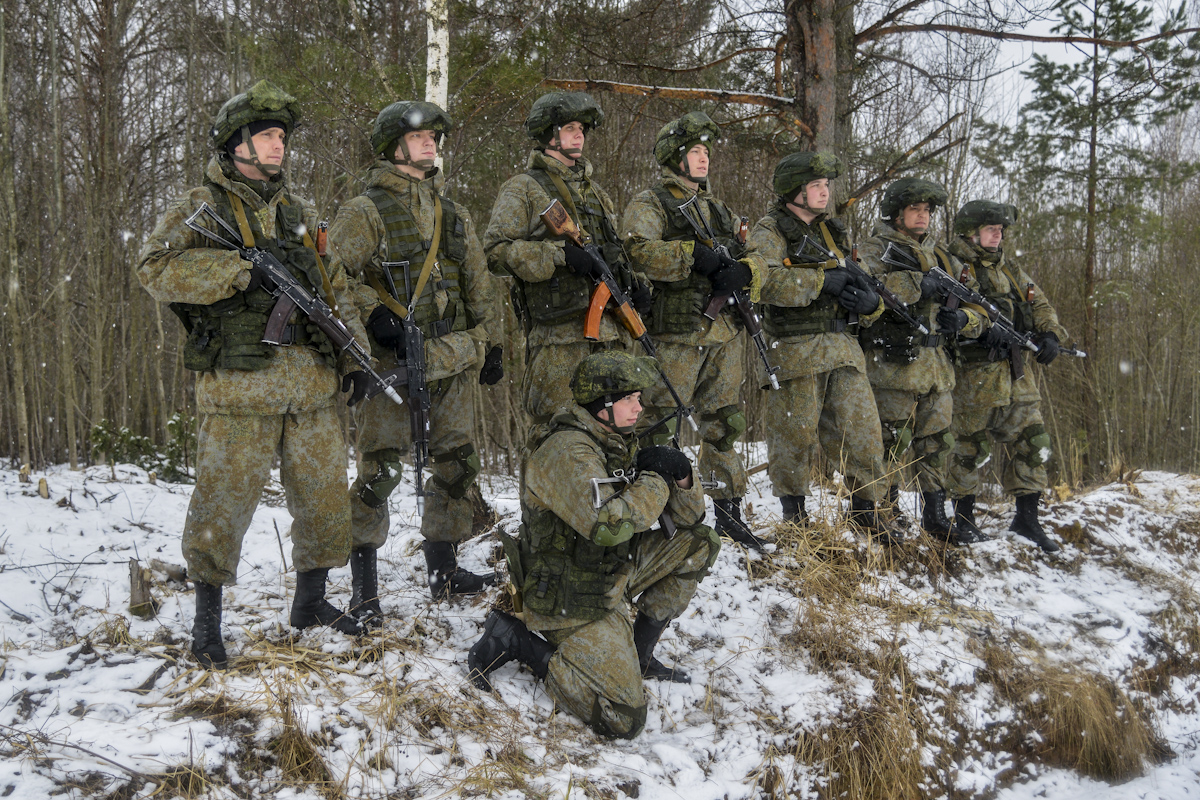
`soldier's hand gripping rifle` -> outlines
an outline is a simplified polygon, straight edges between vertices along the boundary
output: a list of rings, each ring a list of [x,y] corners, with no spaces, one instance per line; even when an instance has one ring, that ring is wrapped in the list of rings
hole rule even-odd
[[[736,308],[754,344],[759,357],[763,364],[772,388],[778,390],[780,386],[776,374],[779,370],[779,366],[773,366],[770,361],[759,315],[749,298],[740,288],[726,294],[714,294],[703,312],[703,316],[714,321],[724,307],[731,304]],[[677,208],[692,228],[698,240],[713,250],[724,260],[733,260],[727,247],[716,242],[714,234],[703,221],[703,217],[695,206],[698,195],[694,196]],[[748,220],[742,217],[740,233],[743,244]]]
[[[415,473],[415,492],[418,514],[423,516],[425,503],[424,482],[423,474],[428,465],[429,454],[431,398],[427,382],[424,335],[412,317],[417,299],[413,294],[407,261],[399,262],[383,262],[381,266],[388,292],[399,305],[400,301],[392,274],[392,268],[403,269],[407,295],[410,299],[406,312],[400,319],[404,333],[403,352],[398,347],[395,352],[400,365],[399,370],[409,398],[410,427],[413,450],[413,462]]]
[[[185,224],[194,231],[214,242],[237,252],[252,265],[252,271],[261,278],[263,287],[277,299],[269,317],[261,342],[280,346],[289,320],[297,309],[326,336],[334,347],[348,355],[368,378],[367,398],[382,393],[398,405],[403,405],[403,400],[393,387],[400,379],[394,375],[380,375],[372,368],[370,354],[353,336],[329,305],[319,297],[309,292],[270,251],[256,247],[246,247],[241,236],[205,202],[185,220]],[[199,220],[203,215],[216,223],[228,234],[226,238],[201,224]]]
[[[647,354],[656,358],[656,348],[631,300],[621,287],[596,246],[577,226],[557,198],[539,215],[549,231],[555,235],[564,236],[586,252],[596,268],[596,284],[585,319],[585,339],[598,340],[601,317],[610,299],[616,303],[618,318]],[[685,405],[659,364],[660,376],[681,414],[686,419],[693,431],[699,431],[698,426],[693,417],[693,408]]]

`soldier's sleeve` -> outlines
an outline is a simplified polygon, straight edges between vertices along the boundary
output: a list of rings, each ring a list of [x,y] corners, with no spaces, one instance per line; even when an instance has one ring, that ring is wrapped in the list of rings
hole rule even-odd
[[[204,203],[213,204],[213,199],[208,189],[199,187],[172,203],[142,247],[136,272],[140,282],[157,301],[209,305],[233,295],[236,289],[243,289],[249,284],[251,264],[243,260],[236,251],[208,246],[209,241],[185,225],[184,221]]]
[[[765,275],[761,292],[761,302],[771,305],[790,307],[802,307],[811,304],[820,294],[824,281],[823,271],[819,264],[788,267],[782,264],[787,256],[786,241],[771,218],[766,216],[756,224],[747,238],[748,259],[762,270]]]
[[[572,430],[553,434],[527,462],[526,491],[583,536],[591,538],[602,523],[610,531],[620,528],[621,520],[630,522],[630,534],[650,529],[668,502],[670,491],[665,480],[655,473],[641,472],[634,482],[598,509],[594,507],[592,478],[607,478],[606,464],[602,453],[586,435]],[[601,491],[603,496],[620,488],[620,484],[602,484]]]
[[[367,282],[367,271],[383,260],[379,256],[380,244],[386,235],[386,230],[372,202],[367,198],[360,196],[350,200],[342,206],[330,227],[328,238],[328,247],[331,269],[338,268],[345,274],[352,299],[359,313],[360,320],[365,320],[380,302],[374,290]]]
[[[538,216],[549,202],[545,194],[532,178],[523,174],[511,179],[502,186],[493,207],[483,243],[489,269],[496,275],[513,275],[526,282],[539,282],[551,279],[556,266],[566,265],[562,242],[550,240],[536,240],[530,238],[544,231],[544,226]],[[541,201],[541,208],[535,207]]]
[[[1060,323],[1055,309],[1041,289],[1023,269],[1018,268],[1018,278],[1021,283],[1016,289],[1023,293],[1027,292],[1029,285],[1033,285],[1034,296],[1032,301],[1034,322],[1034,327],[1037,332],[1051,332],[1065,345],[1071,341],[1067,330]]]
[[[672,282],[684,280],[690,275],[693,262],[694,241],[662,241],[662,235],[667,223],[666,216],[653,192],[645,191],[635,197],[625,209],[623,231],[624,247],[634,269],[645,274],[652,281]]]
[[[667,509],[670,513],[674,522],[681,527],[694,527],[704,521],[706,514],[704,499],[704,491],[699,482],[699,473],[693,468],[693,480],[691,488],[687,489],[681,488],[676,482],[671,482],[669,489],[670,494]]]

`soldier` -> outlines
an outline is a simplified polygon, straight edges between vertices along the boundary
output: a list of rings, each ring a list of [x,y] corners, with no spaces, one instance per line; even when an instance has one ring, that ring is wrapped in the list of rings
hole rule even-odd
[[[367,174],[367,191],[343,205],[328,236],[335,261],[358,280],[359,302],[375,356],[386,369],[395,368],[407,342],[401,317],[411,313],[425,340],[426,372],[431,404],[429,454],[432,474],[426,482],[427,504],[420,523],[431,595],[477,593],[491,582],[491,575],[478,576],[456,566],[455,545],[471,535],[472,507],[467,495],[481,467],[471,436],[474,426],[471,384],[495,384],[503,375],[501,346],[489,346],[499,338],[498,282],[489,272],[468,211],[440,194],[444,179],[435,165],[438,148],[453,122],[439,106],[428,102],[400,101],[383,108],[374,123],[370,144],[377,158]],[[361,403],[355,410],[359,459],[358,476],[350,489],[353,539],[351,558],[354,591],[351,612],[378,625],[380,612],[376,575],[376,551],[386,541],[390,524],[387,499],[403,477],[404,446],[410,439],[409,411],[379,396]]]
[[[1010,529],[1038,544],[1047,553],[1059,552],[1060,546],[1045,533],[1038,520],[1038,501],[1047,487],[1046,462],[1050,455],[1050,441],[1040,411],[1040,394],[1030,371],[1017,381],[1011,377],[1009,347],[990,333],[984,340],[965,340],[957,348],[957,378],[953,396],[955,449],[948,467],[947,487],[954,502],[956,526],[978,532],[973,512],[982,467],[991,457],[990,437],[1011,449],[1001,480],[1005,492],[1016,497],[1017,512]],[[982,294],[994,302],[1022,333],[1032,334],[1040,349],[1036,361],[1047,365],[1056,358],[1069,333],[1060,325],[1054,308],[1027,273],[1006,257],[1002,245],[1005,230],[1017,220],[1016,207],[978,199],[962,206],[954,220],[955,237],[949,251],[973,269]]]
[[[183,222],[205,202],[242,235],[245,245],[269,249],[300,282],[335,308],[355,308],[343,270],[333,263],[326,270],[307,232],[316,229],[316,209],[289,191],[281,169],[288,140],[300,116],[296,99],[264,80],[221,106],[210,134],[216,152],[207,165],[203,185],[188,192],[165,212],[142,249],[137,274],[143,286],[159,301],[169,302],[189,332],[183,355],[185,367],[196,371],[196,401],[203,418],[198,439],[197,478],[183,531],[183,553],[197,592],[191,651],[203,668],[224,669],[228,663],[220,632],[223,586],[235,582],[241,544],[277,453],[292,520],[290,533],[297,586],[289,621],[296,629],[326,624],[351,635],[362,632],[358,622],[325,601],[328,569],[346,564],[350,547],[350,512],[345,493],[345,446],[334,405],[338,392],[338,364],[328,339],[302,316],[294,315],[284,337],[288,347],[261,343],[274,300],[253,268],[235,251],[215,248]],[[361,324],[350,315],[344,322],[360,341],[366,341]],[[344,376],[343,390],[360,385],[354,373]]]
[[[468,657],[469,676],[479,689],[491,690],[488,673],[515,658],[544,680],[553,700],[586,721],[601,735],[633,738],[643,729],[647,711],[642,677],[685,683],[691,678],[679,668],[662,665],[652,653],[666,625],[686,609],[697,586],[714,562],[720,545],[714,531],[703,524],[705,504],[686,455],[668,446],[640,448],[634,430],[641,410],[640,394],[658,378],[653,360],[616,350],[591,355],[578,365],[570,385],[576,405],[553,419],[547,435],[533,446],[527,465],[522,499],[523,521],[519,542],[506,545],[510,574],[519,601],[515,617],[494,609]],[[677,529],[670,538],[659,528],[648,530],[666,511]],[[630,622],[636,596],[637,620]]]
[[[829,461],[840,469],[851,492],[852,521],[889,542],[900,537],[876,515],[876,503],[884,495],[881,427],[857,336],[859,327],[871,324],[884,312],[883,302],[867,281],[851,273],[840,260],[852,253],[845,226],[826,212],[830,199],[830,181],[838,177],[842,167],[835,155],[818,152],[799,152],[784,157],[775,168],[773,186],[777,198],[771,210],[755,226],[748,239],[748,257],[766,276],[762,286],[763,326],[769,337],[770,351],[781,366],[781,390],[768,392],[764,398],[770,479],[787,523],[799,523],[808,519],[805,498],[811,494],[809,478],[817,462],[818,446],[823,447]]]
[[[936,265],[957,278],[962,266],[928,234],[932,212],[947,202],[947,191],[937,183],[917,178],[903,178],[886,187],[881,205],[882,220],[876,223],[872,237],[861,246],[862,263],[921,320],[932,333],[923,336],[889,309],[860,337],[867,360],[867,373],[874,391],[892,483],[889,493],[894,510],[899,502],[899,476],[905,467],[913,464],[923,503],[922,526],[930,534],[962,546],[981,540],[973,531],[955,528],[945,514],[945,466],[955,443],[951,428],[954,371],[944,344],[947,334],[973,339],[985,331],[986,316],[972,309],[944,307],[932,278],[922,276]],[[882,261],[888,244],[894,245],[920,264],[920,271],[901,269]]]
[[[744,326],[734,307],[727,304],[712,320],[702,314],[712,298],[745,288],[753,276],[747,264],[733,259],[744,247],[736,238],[738,223],[725,204],[707,192],[707,180],[712,156],[711,147],[720,136],[717,126],[704,112],[691,112],[661,128],[654,147],[655,160],[663,167],[659,183],[632,199],[624,212],[625,248],[634,269],[650,278],[654,296],[646,324],[656,343],[658,359],[684,404],[693,404],[701,422],[700,474],[715,477],[725,488],[709,490],[714,500],[717,533],[748,545],[759,545],[742,520],[740,503],[748,484],[745,469],[733,447],[748,423],[738,400],[744,377],[743,348],[738,337]],[[675,401],[663,384],[647,390],[646,422],[660,421],[675,410]],[[672,418],[653,439],[655,444],[667,444],[676,433],[679,418]],[[685,213],[700,226],[703,236],[689,223]]]
[[[568,381],[574,367],[593,350],[631,348],[632,340],[608,305],[594,342],[584,337],[584,320],[596,278],[595,265],[582,249],[549,233],[539,216],[555,198],[561,202],[577,225],[601,250],[605,260],[641,312],[649,305],[650,287],[634,280],[617,237],[617,218],[610,198],[592,179],[593,167],[582,155],[587,135],[603,122],[603,112],[587,93],[555,91],[536,99],[524,126],[537,145],[528,157],[527,170],[503,184],[493,207],[484,243],[492,272],[514,277],[513,297],[527,330],[527,364],[524,376],[524,407],[536,425],[548,423],[554,414],[573,408]]]

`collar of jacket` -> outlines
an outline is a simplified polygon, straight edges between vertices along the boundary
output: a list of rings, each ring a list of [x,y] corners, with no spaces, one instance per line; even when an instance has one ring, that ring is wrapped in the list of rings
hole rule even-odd
[[[266,181],[253,180],[243,175],[231,160],[216,154],[210,160],[206,168],[206,177],[223,189],[236,191],[244,199],[250,199],[245,196],[247,190],[262,202],[269,203],[286,186],[282,171],[275,177]]]
[[[782,198],[776,198],[773,203],[773,207],[778,209],[792,219],[798,223],[815,229],[821,222],[830,219],[828,212],[820,212],[812,221],[807,223],[793,212],[789,207],[790,203]]]
[[[562,430],[576,430],[581,431],[600,443],[605,452],[625,454],[635,447],[637,439],[635,434],[623,435],[610,430],[580,406],[575,404],[569,412],[561,412],[553,417],[552,424],[554,432]]]
[[[711,196],[707,186],[702,186],[697,189],[690,186],[685,182],[683,178],[675,173],[667,167],[661,167],[661,182],[664,188],[669,188],[673,186],[684,192],[686,197],[697,193],[701,198],[706,199]]]
[[[898,229],[888,222],[881,220],[875,223],[871,235],[896,242],[912,248],[918,248],[931,251],[937,244],[936,238],[930,235],[932,231],[927,231],[926,235],[919,241],[906,233]]]
[[[949,249],[951,254],[963,261],[995,267],[1001,266],[1004,261],[1003,249],[999,248],[994,252],[989,251],[967,238],[957,235],[952,241]]]
[[[541,150],[535,149],[531,151],[527,164],[527,169],[540,169],[547,172],[558,175],[565,181],[579,181],[591,178],[593,167],[587,159],[582,157],[576,160],[576,167],[572,168],[547,155]]]
[[[441,169],[431,178],[418,179],[402,172],[396,167],[385,159],[379,158],[367,169],[366,182],[368,188],[379,187],[403,196],[424,187],[439,194],[445,182]]]

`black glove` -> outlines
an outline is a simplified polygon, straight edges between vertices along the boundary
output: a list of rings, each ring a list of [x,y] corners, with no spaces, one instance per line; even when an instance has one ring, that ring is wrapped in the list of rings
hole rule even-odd
[[[345,374],[342,379],[341,392],[350,392],[350,396],[347,402],[348,406],[352,407],[365,397],[370,384],[370,379],[365,371],[359,370]]]
[[[711,279],[713,286],[714,294],[723,295],[742,289],[751,281],[752,275],[751,269],[742,262],[733,262],[730,266],[721,268]]]
[[[487,353],[479,375],[479,384],[484,385],[494,385],[504,377],[503,360],[503,350],[501,345],[494,345]]]
[[[938,282],[932,273],[925,273],[921,281],[920,287],[922,299],[927,299],[939,293],[938,288]]]
[[[660,445],[647,447],[639,450],[636,459],[636,467],[638,471],[647,471],[656,473],[669,481],[684,480],[690,476],[692,469],[690,461],[684,453],[669,446]]]
[[[840,305],[848,311],[864,316],[872,313],[879,307],[879,295],[872,290],[863,290],[854,285],[847,285],[837,298]]]
[[[652,289],[651,284],[639,281],[635,281],[634,287],[630,293],[630,299],[634,308],[640,316],[645,316],[650,312],[652,304]]]
[[[262,286],[263,282],[262,272],[256,267],[250,268],[250,279],[248,285],[243,291],[247,293],[251,292]]]
[[[965,328],[969,321],[967,313],[961,309],[950,309],[943,307],[938,311],[936,316],[938,324],[942,331],[949,333],[956,333]]]
[[[820,292],[827,294],[836,298],[840,296],[847,285],[854,282],[854,277],[850,271],[843,267],[838,267],[824,271],[824,282]]]
[[[1039,345],[1040,350],[1036,357],[1038,363],[1044,365],[1048,365],[1060,355],[1061,349],[1060,342],[1056,335],[1052,332],[1048,331],[1035,335],[1035,343]]]
[[[982,344],[989,349],[989,360],[998,361],[1008,357],[1011,344],[1005,340],[1002,330],[997,326],[991,325],[982,338]],[[991,353],[996,353],[993,359]]]
[[[711,277],[721,266],[721,260],[715,250],[700,242],[696,242],[694,246],[692,271],[704,277]]]
[[[591,277],[595,269],[595,266],[590,255],[583,249],[568,241],[565,243],[564,254],[567,264],[573,273],[581,277]]]
[[[402,352],[405,346],[405,334],[402,319],[384,305],[379,305],[371,313],[366,324],[367,330],[381,346]]]

